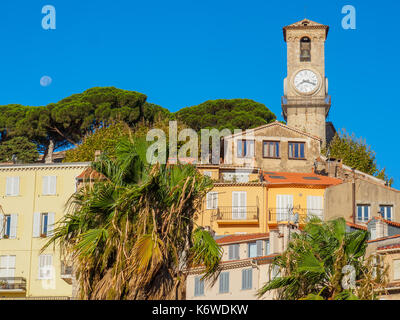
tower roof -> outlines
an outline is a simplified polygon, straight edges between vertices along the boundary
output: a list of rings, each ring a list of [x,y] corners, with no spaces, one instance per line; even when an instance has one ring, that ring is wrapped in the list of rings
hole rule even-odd
[[[287,26],[283,27],[283,33],[285,42],[286,40],[286,30],[295,29],[305,29],[303,30],[312,29],[325,29],[326,31],[325,37],[327,37],[329,29],[329,26],[325,25],[312,21],[308,19],[304,19],[302,20]]]

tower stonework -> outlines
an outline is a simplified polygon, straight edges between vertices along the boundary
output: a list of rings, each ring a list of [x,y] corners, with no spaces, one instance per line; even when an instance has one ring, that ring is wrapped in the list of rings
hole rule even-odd
[[[325,42],[328,33],[329,27],[312,21],[307,19],[306,19],[283,28],[284,39],[287,44],[287,76],[284,80],[284,95],[282,98],[282,109],[287,125],[318,137],[322,140],[323,146],[326,142],[326,119],[331,105],[328,93],[328,81],[325,75]]]

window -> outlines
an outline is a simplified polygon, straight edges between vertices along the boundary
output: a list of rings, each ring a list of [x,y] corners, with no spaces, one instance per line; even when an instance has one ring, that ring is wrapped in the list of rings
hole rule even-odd
[[[304,153],[305,147],[305,143],[301,142],[290,142],[289,145],[289,159],[305,159],[305,151]]]
[[[246,218],[246,212],[247,192],[243,191],[233,191],[232,194],[232,219],[237,220],[245,220]]]
[[[231,244],[233,245],[229,245],[229,260],[238,260],[239,258],[239,244]]]
[[[229,272],[221,272],[219,278],[219,293],[228,293],[229,291]]]
[[[205,176],[207,176],[211,178],[212,176],[212,172],[210,171],[204,171],[203,174]]]
[[[16,256],[14,255],[4,255],[0,256],[0,278],[10,278],[14,278],[15,274]],[[7,281],[8,283],[12,282],[12,279],[8,279]]]
[[[50,213],[34,213],[33,230],[33,237],[47,237],[52,235],[53,233],[55,218],[55,213],[54,213],[48,212]]]
[[[262,240],[257,240],[259,241],[249,243],[248,246],[248,257],[250,258],[262,256],[262,248],[263,244]]]
[[[276,277],[280,277],[280,270],[278,266],[276,265],[272,265],[270,266],[271,276],[271,280],[275,279]]]
[[[391,205],[381,205],[380,208],[380,213],[383,219],[390,220],[390,221],[392,220],[392,216],[393,206]]]
[[[323,220],[323,197],[321,196],[307,196],[307,215],[308,217],[315,216],[322,220]]]
[[[39,256],[39,273],[38,278],[43,280],[44,279],[51,279],[53,278],[53,274],[52,255],[50,254],[44,254]]]
[[[280,156],[280,143],[276,141],[263,141],[263,157],[266,158],[279,158]]]
[[[18,196],[19,194],[19,177],[7,177],[6,180],[6,196]]]
[[[242,270],[242,290],[247,290],[252,289],[252,269],[250,268],[251,269],[246,269]]]
[[[203,279],[202,281],[200,276],[196,277],[195,278],[195,285],[194,294],[195,296],[199,296],[204,295],[204,283]]]
[[[400,280],[400,259],[396,259],[398,260],[393,260],[393,269],[394,273],[393,278],[395,280]]]
[[[237,156],[240,157],[254,157],[254,140],[238,140],[237,143]]]
[[[270,242],[271,241],[267,240],[265,242],[265,255],[269,255],[270,253]]]
[[[277,205],[276,212],[276,216],[275,218],[277,222],[282,221],[290,221],[292,217],[290,216],[293,215],[293,195],[277,195],[276,198],[276,207]]]
[[[370,205],[357,205],[357,220],[360,222],[366,222],[369,220],[370,214]]]
[[[218,205],[218,193],[216,192],[209,192],[208,194],[207,192],[206,199],[207,204],[206,207],[208,209],[217,209]]]
[[[10,214],[6,215],[0,214],[0,239],[4,238],[5,239],[14,239],[16,238],[17,228],[17,221],[18,215],[16,214]]]
[[[308,37],[302,37],[300,41],[300,61],[303,62],[310,62],[311,60],[311,39]]]
[[[44,195],[56,195],[56,185],[57,177],[55,176],[44,176],[42,179],[42,188],[43,186],[42,193]]]

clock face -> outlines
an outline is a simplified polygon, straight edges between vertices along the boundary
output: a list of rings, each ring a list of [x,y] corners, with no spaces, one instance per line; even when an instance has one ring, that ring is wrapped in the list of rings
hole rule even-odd
[[[313,92],[318,88],[319,82],[318,77],[313,71],[306,69],[298,72],[294,78],[294,84],[297,90],[301,92],[302,93],[309,93]]]

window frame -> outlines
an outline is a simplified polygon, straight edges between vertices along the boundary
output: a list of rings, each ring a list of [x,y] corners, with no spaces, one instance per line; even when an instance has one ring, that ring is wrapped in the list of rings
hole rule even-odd
[[[236,142],[236,154],[237,158],[241,158],[245,159],[247,158],[251,158],[255,157],[255,140],[253,139],[237,139]],[[244,155],[244,152],[248,149],[243,147],[245,147],[247,142],[252,142],[253,146],[253,154],[251,155]],[[241,150],[242,152],[239,156],[239,148],[238,146],[240,141],[241,145]]]
[[[364,223],[370,220],[371,218],[371,206],[370,204],[360,203],[361,204],[357,204],[357,213],[356,218],[358,222],[360,222]],[[369,208],[368,209],[368,216],[366,220],[365,218],[365,207]],[[362,208],[362,218],[360,221],[359,216],[359,208]]]
[[[15,197],[20,195],[20,176],[7,176],[6,179],[6,189],[5,196],[8,197]],[[7,189],[8,183],[10,183],[11,193],[8,193],[9,190]],[[15,193],[14,194],[15,184],[17,184],[18,188],[17,192]]]
[[[219,276],[219,294],[224,294],[229,293],[230,285],[230,272],[228,271],[224,271],[226,272],[221,272]],[[223,283],[224,279],[222,277],[222,276],[226,277],[225,280],[227,283],[225,287],[224,288]]]
[[[52,280],[54,277],[53,255],[51,254],[40,254],[38,260],[39,269],[38,274],[38,279],[41,280]],[[41,265],[41,257],[43,257],[42,259],[46,262],[46,260],[44,257],[50,257],[50,261],[51,263],[47,265]],[[44,268],[48,267],[50,271],[50,273],[48,276],[46,270],[46,275],[42,275],[45,273],[41,270]]]
[[[379,207],[380,211],[378,212],[380,213],[382,218],[389,221],[393,221],[393,212],[394,206],[390,204],[383,204],[379,205]],[[390,218],[388,218],[387,213],[387,208],[390,208]],[[383,209],[384,207],[383,214],[381,212],[382,207]]]
[[[306,160],[306,151],[305,142],[289,141],[288,144],[288,159],[291,160]],[[298,157],[290,156],[290,146],[291,144],[295,144],[302,145],[303,147],[303,153],[304,157]],[[299,148],[299,154],[301,154],[301,148]],[[292,152],[293,156],[295,152]]]
[[[201,280],[201,276],[196,276],[194,279],[194,296],[204,296],[204,280]],[[199,290],[196,290],[196,288],[199,288]],[[199,285],[199,287],[196,286]],[[197,292],[200,291],[200,293]]]
[[[206,194],[206,210],[213,210],[218,209],[218,192],[212,191],[211,191]],[[215,201],[215,207],[211,206],[209,206],[209,196],[213,196],[216,198],[210,200],[212,205]]]
[[[274,140],[263,140],[262,143],[262,157],[266,159],[281,159],[281,150],[280,141]],[[271,152],[269,152],[270,148],[270,144],[271,144],[273,143],[277,144],[278,148],[278,155],[276,156],[270,157],[272,156],[267,155],[266,157],[264,150],[265,152],[265,147],[264,149],[265,144],[268,144],[268,154]],[[276,155],[276,144],[275,146],[275,155]]]

